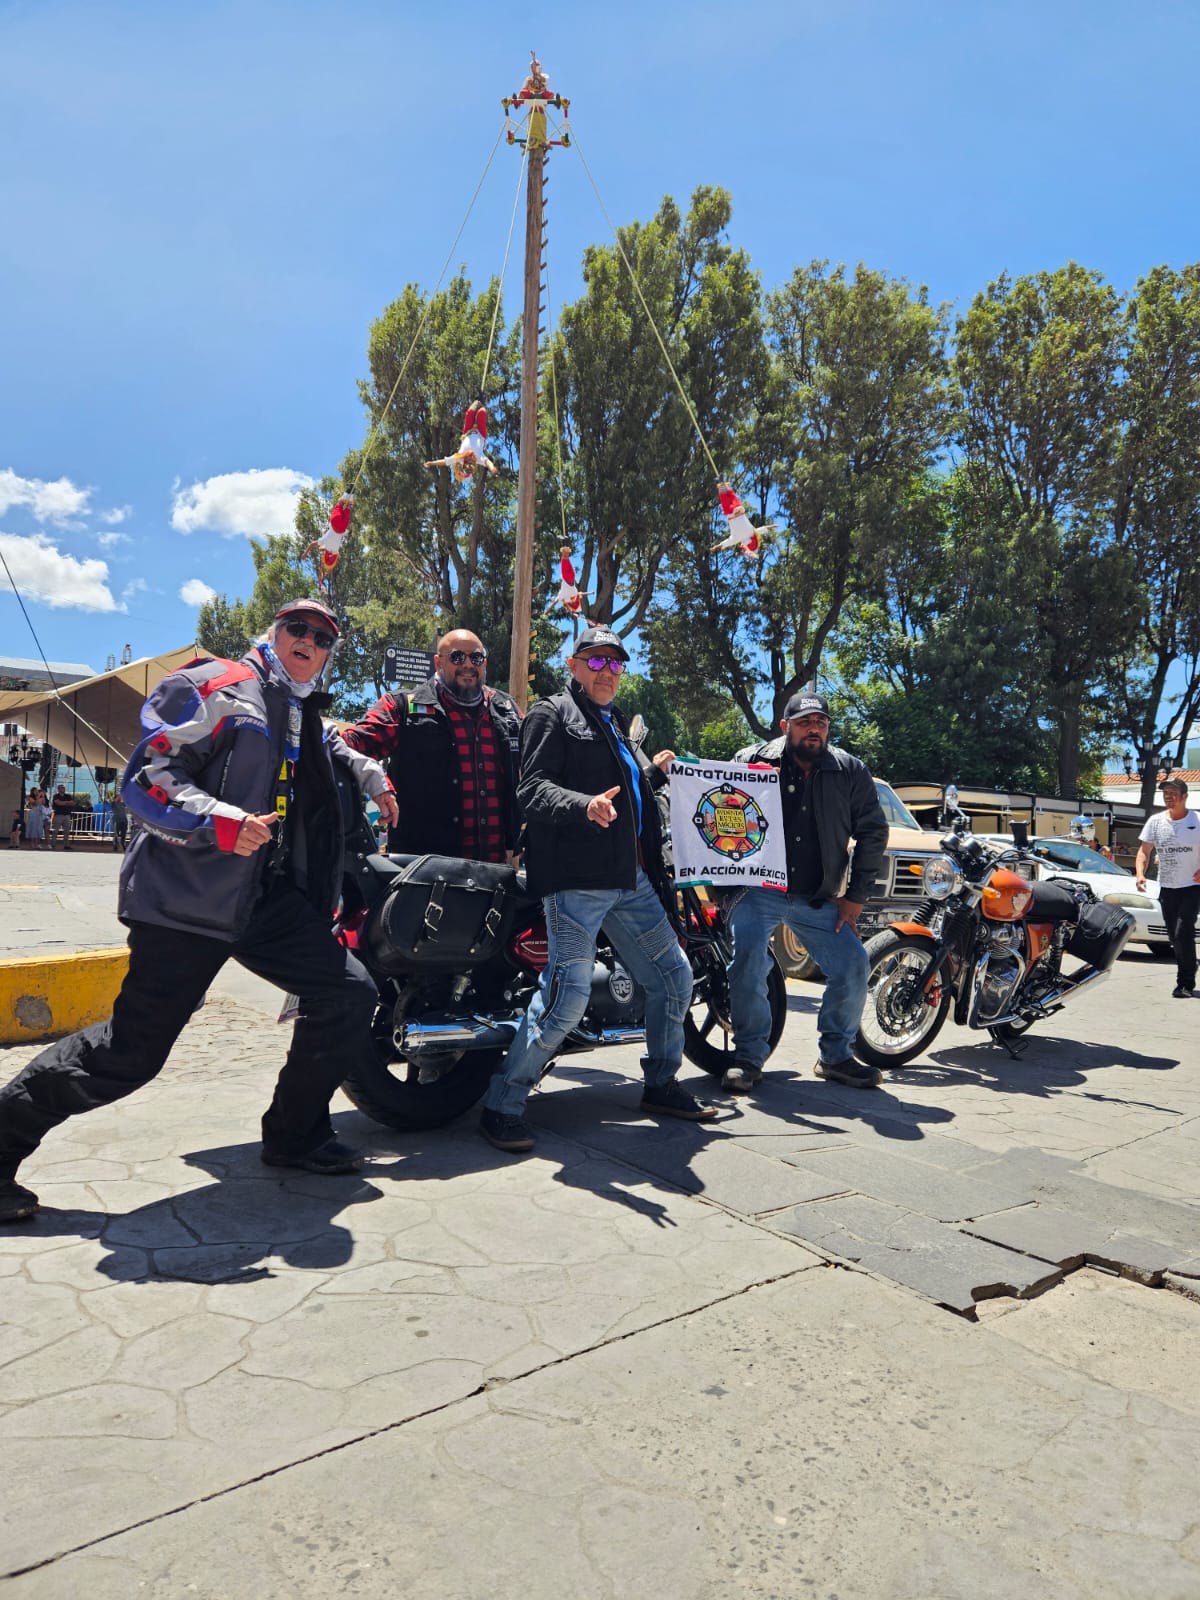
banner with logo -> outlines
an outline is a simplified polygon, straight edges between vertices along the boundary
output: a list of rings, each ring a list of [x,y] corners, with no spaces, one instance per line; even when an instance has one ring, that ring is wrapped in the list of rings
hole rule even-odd
[[[729,887],[768,886],[787,891],[787,867],[778,769],[731,762],[674,762],[669,766],[672,846],[675,882]]]

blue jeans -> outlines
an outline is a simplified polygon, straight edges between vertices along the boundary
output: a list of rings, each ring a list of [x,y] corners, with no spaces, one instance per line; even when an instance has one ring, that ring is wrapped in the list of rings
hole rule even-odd
[[[569,1034],[582,1019],[590,999],[598,936],[602,925],[624,967],[646,992],[646,1055],[641,1062],[648,1086],[670,1082],[682,1062],[683,1024],[693,992],[691,968],[658,896],[640,868],[634,890],[569,890],[544,899],[550,960],[502,1067],[491,1080],[485,1103],[488,1109],[502,1114],[521,1115],[530,1091]]]
[[[838,908],[831,902],[814,907],[805,898],[765,888],[748,890],[735,906],[730,921],[734,949],[729,971],[731,1017],[736,1057],[761,1068],[768,1056],[771,1014],[767,991],[771,936],[777,924],[787,923],[822,969],[827,980],[818,1016],[819,1054],[822,1061],[831,1064],[850,1058],[866,997],[869,963],[862,941],[847,925],[835,934]]]

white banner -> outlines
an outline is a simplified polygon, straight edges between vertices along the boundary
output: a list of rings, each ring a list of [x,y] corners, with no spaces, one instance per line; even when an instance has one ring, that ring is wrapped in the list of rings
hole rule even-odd
[[[669,766],[672,846],[675,882],[721,886],[770,886],[787,891],[787,867],[778,769],[731,762],[675,762]]]

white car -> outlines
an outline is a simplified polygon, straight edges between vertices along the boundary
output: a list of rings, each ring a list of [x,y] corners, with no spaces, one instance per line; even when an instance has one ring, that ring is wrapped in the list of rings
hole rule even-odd
[[[1128,909],[1136,922],[1129,942],[1147,945],[1155,955],[1165,957],[1173,955],[1158,901],[1159,885],[1150,879],[1144,892],[1137,889],[1134,875],[1077,840],[1056,836],[1037,836],[1030,839],[1029,846],[1039,864],[1041,880],[1057,877],[1085,882],[1099,900]],[[989,843],[1012,846],[1011,835],[981,834],[980,838]]]

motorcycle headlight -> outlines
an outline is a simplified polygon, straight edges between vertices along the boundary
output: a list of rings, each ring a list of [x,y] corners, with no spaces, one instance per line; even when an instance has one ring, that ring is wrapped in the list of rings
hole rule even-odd
[[[1118,891],[1103,895],[1103,902],[1112,905],[1129,908],[1154,909],[1156,902],[1149,896],[1133,892]]]
[[[962,887],[963,875],[958,866],[950,857],[943,855],[933,855],[924,864],[922,871],[923,892],[927,897],[936,901],[945,900]]]

